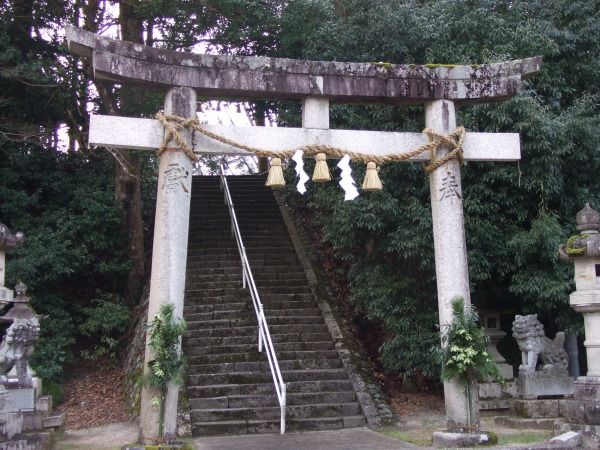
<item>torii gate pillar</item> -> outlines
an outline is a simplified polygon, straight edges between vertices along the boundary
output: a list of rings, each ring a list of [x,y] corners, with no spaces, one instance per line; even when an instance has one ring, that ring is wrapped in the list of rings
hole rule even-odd
[[[183,317],[183,312],[191,193],[192,161],[176,142],[170,141],[160,158],[154,233],[148,315],[150,321],[159,310],[161,305],[167,303],[173,303],[175,317]],[[143,387],[141,397],[139,443],[144,444],[155,444],[159,417],[159,408],[153,404],[152,399],[156,392],[148,387]],[[195,90],[187,87],[172,87],[166,94],[164,109],[166,113],[188,118],[196,116],[197,98]],[[178,386],[170,386],[166,397],[163,429],[165,437],[177,437],[177,418]],[[144,366],[144,370],[148,370],[147,364],[155,357],[148,346],[147,335]],[[180,135],[190,143],[189,134],[181,130]]]
[[[437,288],[440,330],[444,332],[453,319],[451,301],[457,297],[463,297],[466,307],[470,306],[470,295],[463,204],[459,161],[452,159],[429,174]],[[477,395],[473,396],[471,408],[469,408],[462,384],[457,379],[444,382],[447,428],[451,431],[464,431],[465,424],[479,425],[479,412]],[[456,118],[454,102],[446,100],[436,100],[425,104],[425,115],[426,127],[445,135],[451,133],[456,127]],[[449,149],[445,147],[438,151],[438,157],[442,157]],[[469,411],[472,411],[472,417],[468,417]]]

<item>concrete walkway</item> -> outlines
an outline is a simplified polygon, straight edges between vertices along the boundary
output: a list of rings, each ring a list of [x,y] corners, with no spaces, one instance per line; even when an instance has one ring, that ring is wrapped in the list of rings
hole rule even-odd
[[[420,448],[419,446],[399,440],[395,438],[381,434],[366,428],[354,428],[341,430],[294,433],[289,433],[282,435],[243,435],[233,436],[196,438],[193,442],[196,450],[321,450],[325,449],[340,450],[382,450]]]
[[[297,433],[258,435],[242,435],[196,438],[192,441],[194,448],[198,450],[335,450],[384,450],[418,448],[420,447],[376,432],[366,428],[355,428],[340,430]],[[130,422],[107,425],[90,429],[75,431],[66,431],[55,447],[60,450],[65,449],[74,450],[119,449],[127,445],[133,445],[137,438],[137,425]]]

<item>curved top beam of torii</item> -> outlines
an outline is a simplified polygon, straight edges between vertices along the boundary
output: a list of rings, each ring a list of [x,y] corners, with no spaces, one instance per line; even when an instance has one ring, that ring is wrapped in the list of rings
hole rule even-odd
[[[541,69],[541,57],[537,57],[495,64],[463,66],[421,65],[401,65],[382,63],[359,63],[312,61],[236,55],[210,55],[159,49],[123,41],[116,41],[69,25],[65,30],[70,52],[82,56],[91,57],[96,78],[122,83],[161,89],[177,86],[194,88],[199,95],[214,98],[302,99],[308,96],[326,98],[333,102],[346,103],[368,103],[413,105],[439,99],[450,100],[458,105],[507,100],[517,94],[524,80],[535,75]]]

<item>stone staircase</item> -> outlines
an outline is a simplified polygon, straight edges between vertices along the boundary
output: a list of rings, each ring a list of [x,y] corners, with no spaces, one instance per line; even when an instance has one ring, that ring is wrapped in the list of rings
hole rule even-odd
[[[217,177],[195,177],[193,181],[184,316],[189,326],[182,343],[188,362],[186,381],[194,436],[278,432],[280,410],[266,356],[257,351],[258,333],[257,320],[248,290],[242,287],[241,263],[235,241],[231,234],[230,218]],[[365,426],[366,420],[322,313],[312,293],[271,189],[264,186],[266,176],[238,176],[227,178],[250,264],[264,308],[284,381],[287,385],[287,431],[335,429]]]

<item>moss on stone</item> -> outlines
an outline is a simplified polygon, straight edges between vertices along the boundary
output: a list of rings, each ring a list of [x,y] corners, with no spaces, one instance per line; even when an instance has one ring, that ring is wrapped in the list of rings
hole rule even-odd
[[[392,63],[380,62],[370,62],[368,63],[378,67],[383,67],[388,68],[388,69],[392,67]]]
[[[578,239],[583,239],[589,236],[589,234],[585,234],[583,235],[575,235],[570,237],[567,242],[564,248],[564,252],[571,257],[582,256],[585,250],[585,247],[576,247]]]

